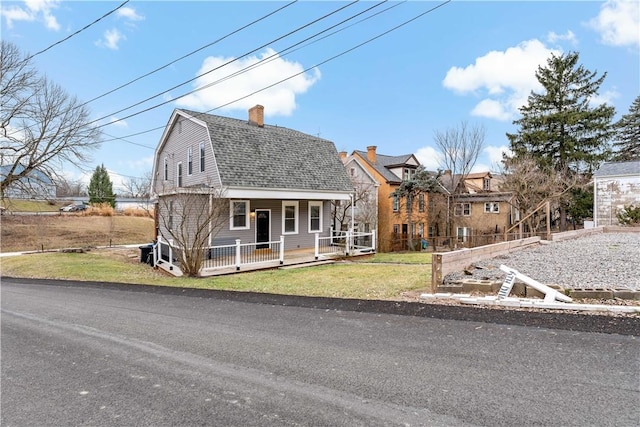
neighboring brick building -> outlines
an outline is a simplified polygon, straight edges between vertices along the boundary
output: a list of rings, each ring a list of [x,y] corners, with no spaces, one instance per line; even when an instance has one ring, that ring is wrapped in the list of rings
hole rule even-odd
[[[376,152],[377,146],[368,146],[366,152],[355,150],[349,158],[350,161],[357,160],[359,165],[363,165],[378,185],[377,190],[377,209],[378,251],[383,252],[394,250],[403,249],[410,232],[417,240],[425,235],[428,225],[428,193],[411,202],[413,229],[412,231],[407,220],[406,204],[392,196],[395,190],[399,187],[403,180],[408,180],[412,179],[420,163],[413,154],[395,156],[383,155]]]

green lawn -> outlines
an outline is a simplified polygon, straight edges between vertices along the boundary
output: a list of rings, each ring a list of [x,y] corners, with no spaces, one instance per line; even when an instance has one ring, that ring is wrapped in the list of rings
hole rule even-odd
[[[403,292],[429,290],[431,275],[430,254],[378,254],[367,262],[347,262],[295,269],[258,271],[225,276],[202,278],[175,278],[153,269],[128,255],[115,252],[92,251],[87,253],[44,253],[2,258],[0,271],[3,276],[99,281],[195,288],[261,292],[278,294],[369,299],[395,299]]]

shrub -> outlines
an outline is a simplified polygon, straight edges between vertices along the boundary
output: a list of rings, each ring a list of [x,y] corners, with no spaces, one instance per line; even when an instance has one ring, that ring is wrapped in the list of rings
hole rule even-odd
[[[618,222],[622,225],[636,225],[640,224],[640,206],[628,205],[623,208],[618,210],[617,215]]]
[[[100,203],[96,204],[91,204],[83,213],[83,215],[90,216],[115,216],[116,214],[115,209],[108,203]]]
[[[152,209],[149,210],[140,208],[126,208],[123,212],[125,216],[140,217],[146,217],[153,218],[154,216],[154,210]]]

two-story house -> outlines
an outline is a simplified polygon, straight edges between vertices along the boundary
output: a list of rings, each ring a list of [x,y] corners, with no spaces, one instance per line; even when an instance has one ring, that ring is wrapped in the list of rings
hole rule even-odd
[[[237,241],[268,244],[283,237],[285,250],[313,248],[315,235],[328,236],[331,228],[331,208],[333,200],[350,200],[353,187],[340,159],[333,142],[290,129],[264,123],[264,108],[258,105],[250,109],[248,121],[179,109],[174,110],[156,149],[153,170],[153,191],[157,206],[157,235],[166,241],[170,240],[176,224],[187,224],[186,234],[202,230],[201,217],[211,222],[207,245],[213,245]],[[186,194],[195,199],[189,204],[198,206],[188,218],[183,217],[187,209],[179,207],[178,198]],[[225,205],[220,219],[199,215],[217,205],[221,198]]]
[[[407,238],[410,233],[418,243],[428,227],[428,194],[422,194],[415,200],[408,202],[392,195],[403,181],[412,179],[420,163],[413,154],[394,156],[379,154],[376,146],[368,146],[366,152],[355,150],[348,159],[349,162],[355,162],[365,168],[377,184],[377,214],[378,250],[383,252],[388,251],[406,249]],[[411,215],[411,221],[408,221],[408,214],[409,210]],[[351,166],[347,166],[348,170],[351,171]]]
[[[512,204],[512,194],[500,191],[499,187],[500,179],[487,171],[467,174],[463,181],[459,175],[452,175],[450,171],[445,171],[441,177],[441,181],[447,192],[442,195],[443,200],[435,207],[436,212],[431,214],[433,220],[429,232],[429,237],[435,240],[440,236],[453,239],[453,243],[464,246],[493,243],[483,236],[493,236],[502,233],[512,225],[517,216],[517,211]],[[448,219],[455,233],[451,237],[446,223]]]

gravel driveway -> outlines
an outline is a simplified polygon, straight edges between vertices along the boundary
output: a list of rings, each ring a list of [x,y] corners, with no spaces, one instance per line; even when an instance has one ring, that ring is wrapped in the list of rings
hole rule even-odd
[[[601,233],[558,242],[544,242],[540,246],[516,251],[511,254],[473,263],[472,276],[462,271],[449,274],[443,279],[446,284],[456,280],[472,278],[486,280],[503,280],[505,273],[498,269],[502,263],[542,283],[559,285],[565,288],[595,288],[640,290],[640,233]]]

